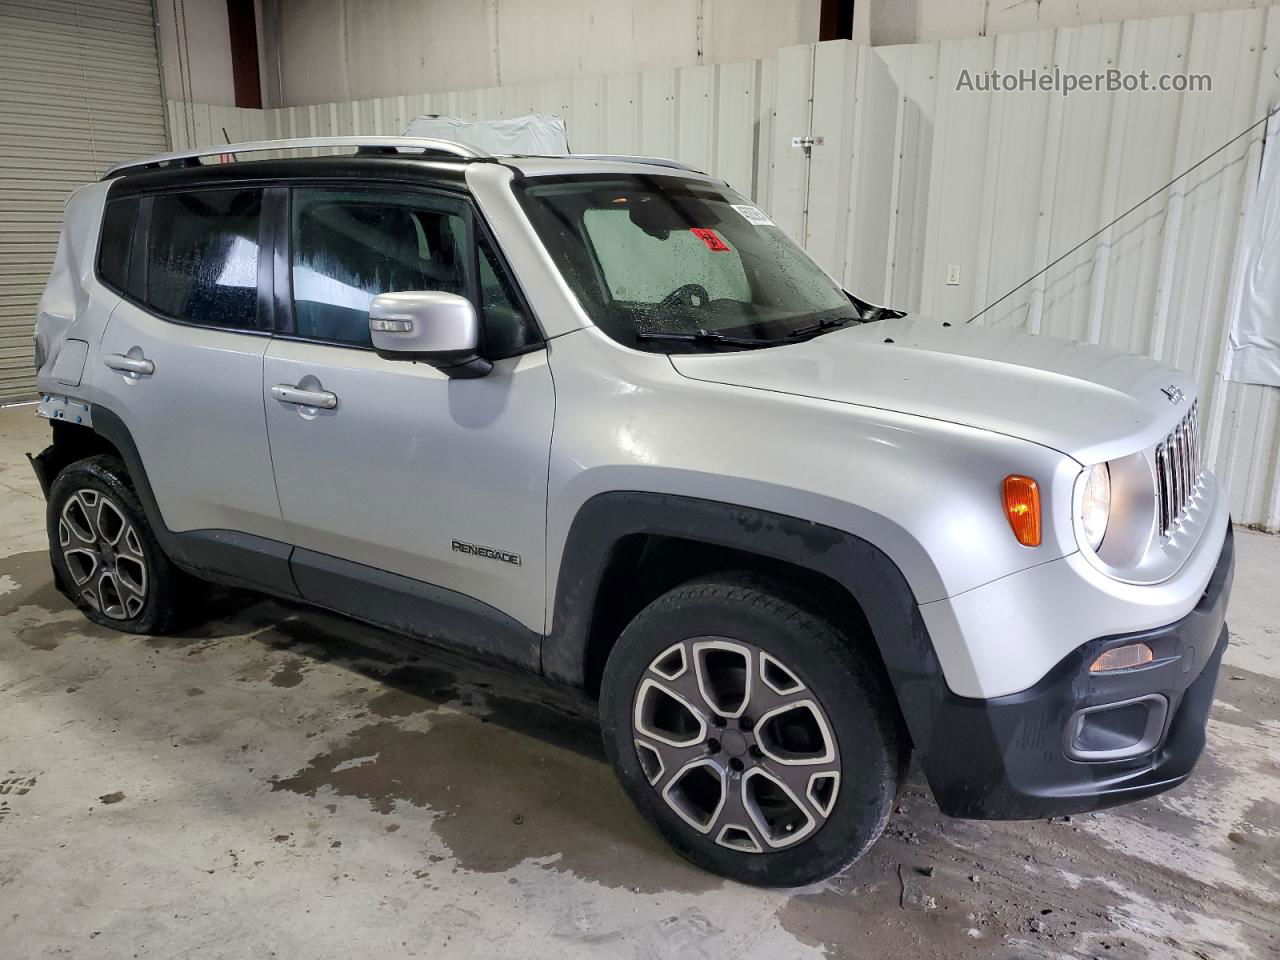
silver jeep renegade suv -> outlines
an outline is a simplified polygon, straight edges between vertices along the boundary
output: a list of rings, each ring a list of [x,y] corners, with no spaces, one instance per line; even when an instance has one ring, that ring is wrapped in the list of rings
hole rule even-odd
[[[596,698],[607,752],[630,799],[680,854],[707,869],[751,884],[792,885],[820,880],[852,863],[881,833],[913,750],[943,812],[967,818],[1031,818],[1085,811],[1152,795],[1185,780],[1199,755],[1223,649],[1234,554],[1225,497],[1201,463],[1196,391],[1187,377],[1148,360],[1075,343],[908,317],[846,293],[758,209],[715,178],[667,161],[617,157],[493,157],[444,141],[342,138],[217,148],[237,156],[274,149],[274,158],[203,164],[200,154],[171,155],[119,168],[73,194],[35,332],[42,415],[52,420],[53,444],[32,460],[47,495],[51,558],[58,585],[93,621],[140,634],[168,630],[200,580],[251,588],[513,663]],[[325,155],[279,159],[297,146],[329,147]]]

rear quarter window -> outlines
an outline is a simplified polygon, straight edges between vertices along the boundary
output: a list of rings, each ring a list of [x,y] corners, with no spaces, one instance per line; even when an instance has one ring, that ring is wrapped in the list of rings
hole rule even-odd
[[[128,293],[128,279],[134,231],[137,220],[139,200],[135,197],[108,201],[105,206],[98,256],[98,273],[100,280],[120,293]]]

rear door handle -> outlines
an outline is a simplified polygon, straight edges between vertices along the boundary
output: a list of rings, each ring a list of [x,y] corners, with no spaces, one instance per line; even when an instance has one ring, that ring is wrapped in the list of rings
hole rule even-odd
[[[145,358],[136,358],[118,354],[108,354],[104,356],[104,364],[109,368],[117,371],[139,375],[150,375],[154,373],[155,367],[153,361]]]
[[[328,409],[334,409],[339,404],[336,394],[326,391],[301,389],[295,386],[284,384],[277,384],[270,388],[271,396],[279,401],[296,405]]]

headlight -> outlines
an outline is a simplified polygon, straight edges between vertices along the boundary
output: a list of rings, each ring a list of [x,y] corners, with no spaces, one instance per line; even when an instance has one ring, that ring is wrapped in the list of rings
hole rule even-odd
[[[1081,509],[1081,521],[1083,531],[1089,546],[1096,551],[1104,539],[1108,525],[1111,501],[1110,471],[1106,464],[1099,464],[1090,468],[1086,477]]]

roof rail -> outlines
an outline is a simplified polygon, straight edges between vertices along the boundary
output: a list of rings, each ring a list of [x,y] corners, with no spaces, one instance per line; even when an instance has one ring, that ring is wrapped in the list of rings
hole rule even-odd
[[[635,155],[587,154],[580,154],[574,153],[565,155],[565,159],[581,159],[607,161],[635,163],[659,166],[705,174],[705,171],[691,165],[673,159]]]
[[[485,159],[492,156],[485,151],[456,142],[434,138],[392,137],[335,136],[330,137],[266,140],[214,146],[199,149],[176,152],[118,164],[110,168],[103,176],[104,180],[121,175],[170,165],[181,166],[197,166],[201,157],[283,150],[323,148],[353,148],[362,152],[393,152],[399,150],[420,150],[425,154],[433,154],[464,159]]]

